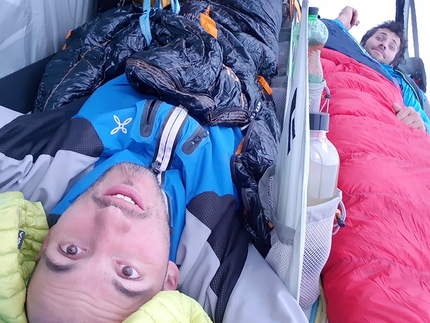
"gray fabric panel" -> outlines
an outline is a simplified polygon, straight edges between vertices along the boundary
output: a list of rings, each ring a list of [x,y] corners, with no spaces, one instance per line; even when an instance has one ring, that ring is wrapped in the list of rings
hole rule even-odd
[[[213,192],[205,192],[195,196],[190,202],[187,207],[191,214],[192,214],[212,231],[207,239],[207,241],[220,262],[219,267],[212,279],[210,283],[210,288],[217,296],[217,302],[213,319],[214,322],[221,322],[224,315],[225,308],[229,300],[231,292],[237,282],[246,259],[248,245],[250,238],[236,214],[236,201],[233,195],[227,195],[219,196]]]
[[[248,253],[248,257],[238,282],[233,291],[226,309],[223,322],[225,323],[248,322],[293,323],[307,323],[308,320],[298,303],[291,295],[285,286],[278,277],[252,245],[250,243]]]
[[[177,252],[176,262],[179,267],[180,275],[179,290],[197,300],[204,308],[207,313],[213,318],[217,301],[217,297],[210,288],[210,284],[212,279],[219,267],[220,261],[210,246],[206,241],[211,233],[210,229],[197,219],[187,209],[186,216],[186,225],[183,230]]]
[[[92,168],[98,158],[85,156],[71,151],[61,151],[56,152],[55,158],[48,155],[41,155],[33,164],[33,158],[29,155],[22,160],[15,160],[0,153],[0,192],[11,191],[21,191],[26,199],[33,201],[40,201],[44,206],[46,212],[49,213],[52,209],[58,203],[65,193],[73,184],[77,180]]]
[[[307,322],[307,318],[294,298],[290,294],[285,286],[252,244],[248,245],[246,262],[234,287],[226,306],[222,322],[226,323],[249,322]],[[194,298],[201,304],[212,319],[215,317],[215,312],[219,301],[217,296],[210,286],[221,264],[217,256],[207,241],[211,231],[187,210],[186,219],[186,225],[183,232],[177,254],[177,263],[180,269],[180,275],[179,290]]]
[[[17,160],[13,158],[7,156],[3,153],[0,152],[0,192],[13,191],[20,191],[22,187],[26,186],[26,181],[21,179],[30,173],[33,165],[33,158],[31,155],[25,156],[25,158],[21,160]],[[39,181],[41,177],[37,172],[32,175],[34,176],[39,175]],[[25,198],[27,199],[30,197],[23,192]],[[36,185],[36,180],[33,184]]]
[[[0,116],[1,114],[0,123],[0,129],[5,125],[7,124],[17,117],[21,115],[22,115],[22,113],[9,109],[0,105]]]

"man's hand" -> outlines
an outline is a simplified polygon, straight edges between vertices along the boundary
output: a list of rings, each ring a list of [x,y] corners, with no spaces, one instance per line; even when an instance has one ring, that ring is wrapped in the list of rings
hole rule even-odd
[[[357,26],[360,22],[358,19],[358,13],[357,9],[354,8],[349,6],[346,6],[339,14],[338,18],[337,19],[342,22],[343,26],[348,30],[350,30],[353,26]]]
[[[417,111],[415,111],[413,107],[406,107],[402,108],[399,104],[395,103],[392,106],[396,114],[396,117],[404,123],[410,127],[426,131],[426,128],[424,123],[420,115]]]

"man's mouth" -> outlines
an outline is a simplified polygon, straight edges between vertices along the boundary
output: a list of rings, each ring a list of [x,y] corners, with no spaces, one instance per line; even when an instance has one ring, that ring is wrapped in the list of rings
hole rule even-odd
[[[111,187],[101,194],[107,197],[113,201],[117,201],[118,204],[127,202],[128,203],[123,205],[129,204],[131,208],[132,207],[136,207],[142,209],[140,210],[145,210],[145,205],[143,200],[136,189],[127,185],[122,184]]]
[[[123,214],[129,217],[134,218],[145,218],[150,215],[145,209],[143,204],[139,196],[131,191],[127,192],[127,188],[113,187],[111,191],[101,195],[96,194],[92,194],[92,199],[99,207],[101,209],[113,206],[121,210]]]
[[[384,52],[378,48],[373,49],[378,52],[382,57],[386,57],[384,55]]]
[[[122,199],[134,205],[138,204],[130,197],[122,194],[115,194],[110,196],[117,198]]]

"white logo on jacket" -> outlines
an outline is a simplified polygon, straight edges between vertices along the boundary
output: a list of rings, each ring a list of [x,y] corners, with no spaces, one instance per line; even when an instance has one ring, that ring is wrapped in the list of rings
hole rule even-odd
[[[114,115],[113,116],[113,117],[118,126],[113,129],[112,130],[110,133],[112,135],[116,134],[120,129],[125,135],[127,133],[127,129],[125,128],[125,124],[126,125],[131,122],[132,118],[127,118],[122,124],[118,116]]]

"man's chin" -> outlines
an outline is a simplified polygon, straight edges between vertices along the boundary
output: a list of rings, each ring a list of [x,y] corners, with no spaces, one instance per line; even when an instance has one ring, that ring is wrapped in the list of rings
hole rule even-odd
[[[385,58],[383,54],[378,50],[373,50],[371,56],[379,62],[381,62],[385,60]]]

